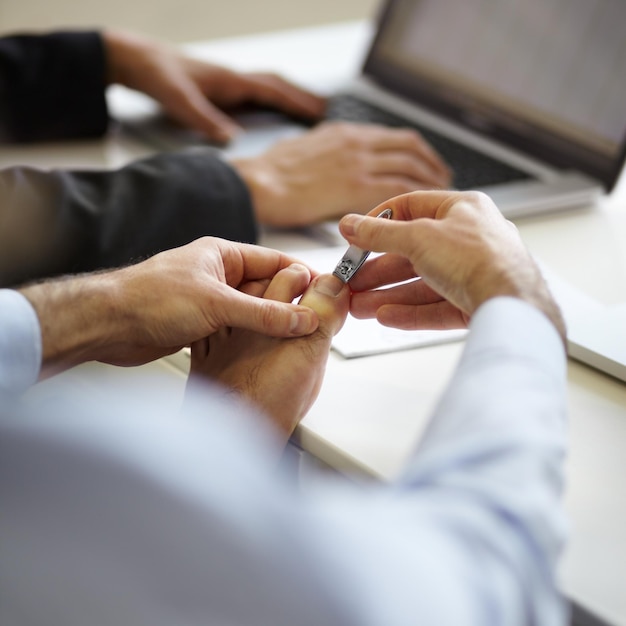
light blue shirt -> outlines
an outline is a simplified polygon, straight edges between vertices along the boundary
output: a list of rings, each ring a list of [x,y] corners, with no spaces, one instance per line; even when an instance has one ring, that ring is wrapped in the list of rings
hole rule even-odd
[[[414,626],[494,626],[565,625],[567,615],[558,591],[555,566],[566,534],[561,506],[566,415],[564,350],[556,331],[538,311],[515,299],[499,298],[484,304],[474,317],[460,364],[403,476],[395,484],[359,486],[346,482],[326,483],[308,495],[293,489],[276,471],[271,433],[258,434],[259,417],[209,387],[182,416],[163,415],[150,401],[150,380],[103,402],[61,401],[58,394],[27,408],[29,412],[0,418],[0,622],[4,625],[127,625]],[[7,336],[0,357],[0,371],[5,376],[7,350],[20,351]],[[35,335],[23,349],[37,351]]]
[[[7,289],[0,289],[0,392],[22,392],[34,384],[37,380],[39,375],[42,355],[41,336],[38,318],[30,302],[18,292]]]

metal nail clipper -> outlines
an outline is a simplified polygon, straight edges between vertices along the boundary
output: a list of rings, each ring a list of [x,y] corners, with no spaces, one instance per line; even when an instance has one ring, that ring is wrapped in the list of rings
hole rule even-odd
[[[340,279],[343,283],[348,283],[360,268],[369,256],[371,251],[364,250],[354,245],[350,245],[333,271],[333,275]],[[375,217],[380,218],[391,219],[392,215],[392,209],[388,208]]]

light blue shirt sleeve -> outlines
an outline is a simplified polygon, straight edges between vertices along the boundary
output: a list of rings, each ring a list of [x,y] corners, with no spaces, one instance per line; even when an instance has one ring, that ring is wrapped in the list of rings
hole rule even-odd
[[[42,354],[41,333],[38,318],[31,304],[23,295],[16,291],[7,289],[0,289],[0,393],[19,393],[27,389],[37,381],[40,371]]]
[[[85,405],[78,400],[73,410],[47,402],[45,414],[0,420],[0,500],[2,504],[0,579],[0,623],[5,624],[131,624],[135,626],[220,624],[290,626],[415,626],[565,626],[566,614],[556,578],[556,561],[566,533],[559,499],[562,491],[566,396],[564,351],[556,331],[540,313],[520,301],[504,298],[487,302],[474,316],[470,336],[457,370],[403,476],[394,485],[356,485],[342,481],[320,485],[313,493],[299,494],[276,474],[269,435],[257,438],[259,416],[210,389],[195,412],[173,418],[147,403],[155,381],[133,384],[140,393],[127,398],[128,388]]]

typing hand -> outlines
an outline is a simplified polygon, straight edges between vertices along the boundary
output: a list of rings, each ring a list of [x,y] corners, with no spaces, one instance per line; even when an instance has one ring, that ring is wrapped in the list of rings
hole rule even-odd
[[[241,129],[222,109],[248,103],[271,106],[295,116],[313,120],[319,119],[325,111],[325,100],[273,74],[263,73],[242,74],[213,64],[185,56],[174,48],[140,36],[118,31],[106,31],[103,35],[108,55],[108,78],[110,83],[118,83],[145,93],[158,101],[169,115],[179,122],[204,133],[208,138],[221,142],[228,142]]]
[[[389,197],[417,189],[445,187],[450,183],[450,172],[433,150],[415,131],[392,129],[381,126],[340,122],[328,122],[299,137],[281,141],[259,157],[235,160],[233,164],[249,187],[258,221],[272,226],[295,227],[340,217],[350,211],[364,213]]]

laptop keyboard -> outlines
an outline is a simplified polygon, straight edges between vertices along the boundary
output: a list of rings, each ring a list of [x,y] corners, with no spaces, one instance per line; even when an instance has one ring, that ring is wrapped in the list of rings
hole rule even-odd
[[[480,188],[485,186],[532,178],[529,174],[488,156],[418,124],[349,95],[344,94],[329,99],[326,118],[330,119],[382,124],[391,127],[408,127],[416,129],[435,149],[454,172],[453,187],[460,190]]]

